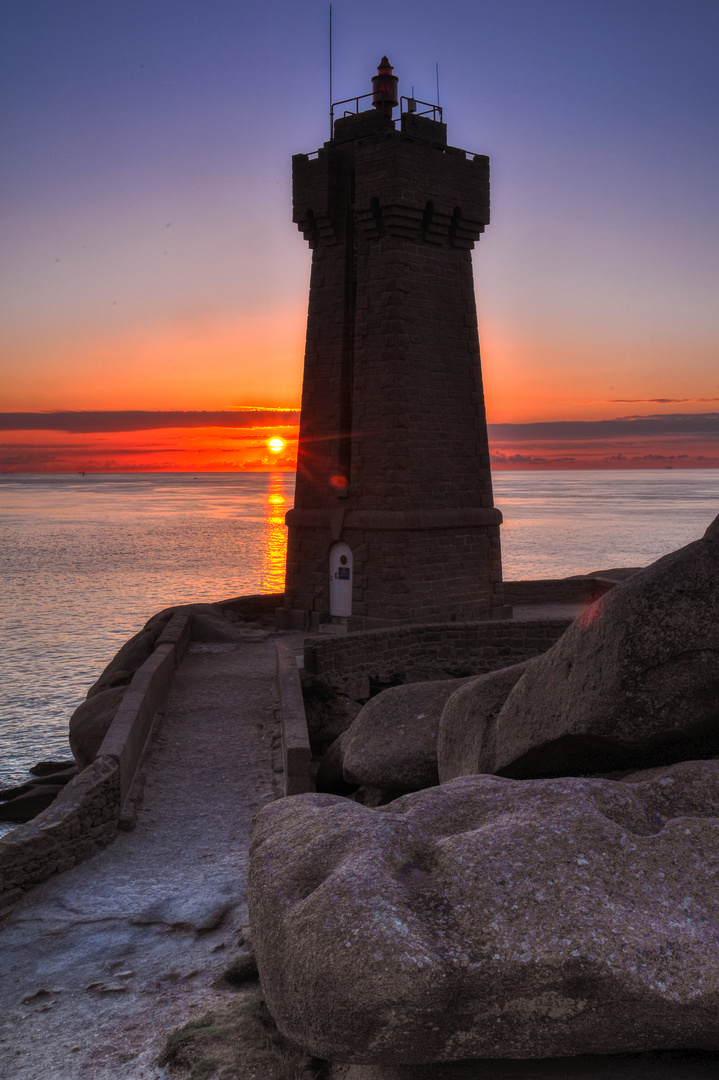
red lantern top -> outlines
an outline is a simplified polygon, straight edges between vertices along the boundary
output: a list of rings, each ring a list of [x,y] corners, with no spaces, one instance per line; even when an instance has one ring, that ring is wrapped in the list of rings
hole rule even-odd
[[[378,74],[372,78],[372,103],[374,108],[381,110],[387,121],[391,121],[393,108],[398,105],[398,78],[392,74],[393,68],[385,55],[377,68]]]

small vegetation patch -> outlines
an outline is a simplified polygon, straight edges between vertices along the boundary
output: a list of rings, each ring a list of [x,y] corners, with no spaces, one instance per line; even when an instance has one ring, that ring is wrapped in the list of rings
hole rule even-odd
[[[311,1057],[280,1034],[265,1003],[260,988],[252,986],[235,995],[231,1003],[183,1026],[168,1037],[158,1060],[159,1065],[168,1067],[171,1075],[186,1080],[297,1080],[322,1080],[326,1071],[325,1063]]]
[[[244,986],[251,980],[256,980],[258,976],[258,971],[256,959],[253,952],[245,952],[237,956],[225,969],[217,981],[217,985],[233,988]]]

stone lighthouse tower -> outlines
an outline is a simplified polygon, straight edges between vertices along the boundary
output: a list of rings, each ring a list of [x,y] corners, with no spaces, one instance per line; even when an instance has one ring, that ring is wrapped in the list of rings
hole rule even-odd
[[[483,619],[503,615],[499,527],[502,517],[493,504],[471,259],[471,250],[489,220],[489,159],[448,146],[440,108],[397,96],[397,79],[383,57],[370,94],[338,104],[349,110],[333,123],[333,137],[317,153],[293,157],[293,217],[313,251],[300,429],[295,507],[286,515],[289,530],[285,604],[280,623],[308,630],[334,617],[355,630],[407,622]],[[392,115],[401,102],[399,123]]]

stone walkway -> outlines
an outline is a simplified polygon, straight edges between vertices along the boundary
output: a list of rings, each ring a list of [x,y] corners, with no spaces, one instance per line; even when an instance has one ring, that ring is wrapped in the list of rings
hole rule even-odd
[[[0,1079],[18,1080],[154,1080],[167,1074],[153,1063],[168,1031],[226,999],[227,992],[212,985],[238,951],[238,940],[247,921],[245,887],[250,825],[255,810],[278,794],[282,778],[273,634],[267,641],[230,646],[193,644],[177,674],[146,771],[136,830],[118,835],[116,841],[93,859],[40,885],[17,907],[0,935]]]

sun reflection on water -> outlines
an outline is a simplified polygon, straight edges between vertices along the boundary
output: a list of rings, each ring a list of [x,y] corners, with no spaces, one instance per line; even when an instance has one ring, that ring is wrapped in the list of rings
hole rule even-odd
[[[262,556],[260,587],[263,592],[280,592],[284,590],[287,543],[287,532],[285,524],[285,514],[288,508],[288,498],[293,478],[282,472],[270,474],[266,505],[266,514],[261,546]]]

